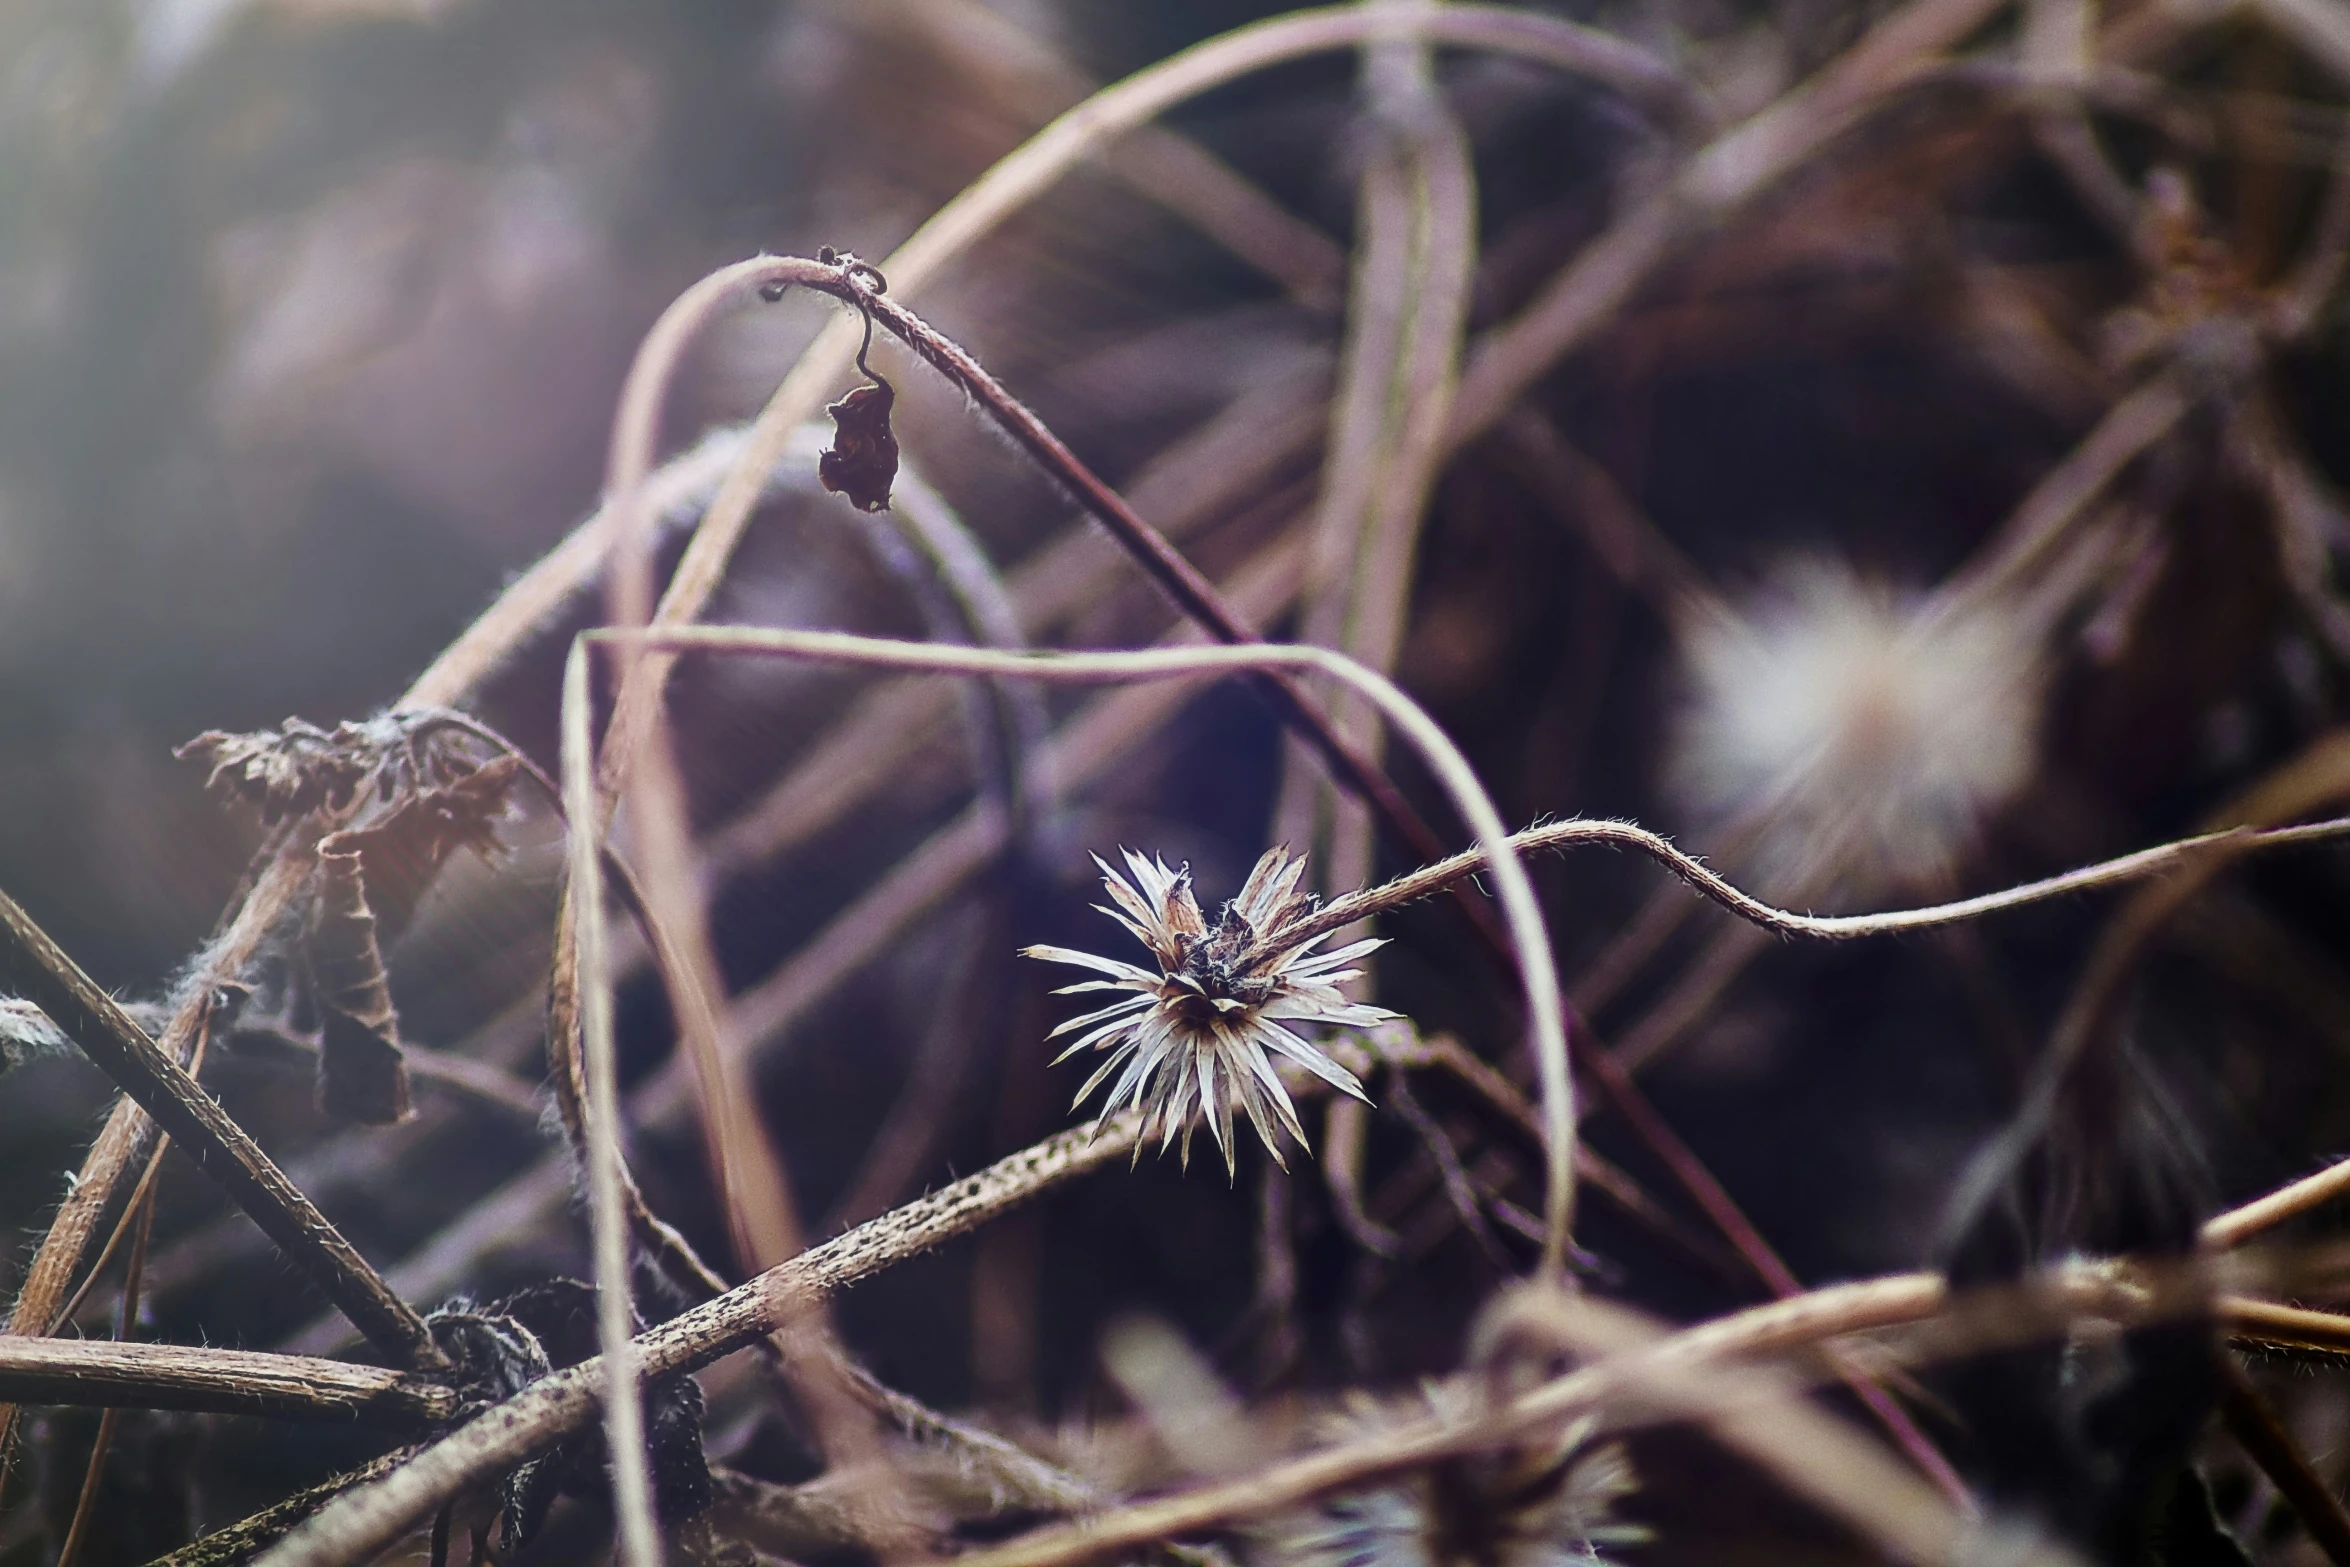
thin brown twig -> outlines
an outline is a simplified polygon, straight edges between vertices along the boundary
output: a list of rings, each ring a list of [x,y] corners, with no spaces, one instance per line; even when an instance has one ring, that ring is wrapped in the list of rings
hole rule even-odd
[[[1476,269],[1476,181],[1465,137],[1435,85],[1432,57],[1425,43],[1392,39],[1366,46],[1361,72],[1365,121],[1374,141],[1358,182],[1357,229],[1347,326],[1316,508],[1310,588],[1300,639],[1333,648],[1385,673],[1393,672],[1407,618],[1421,526],[1442,465],[1441,438],[1452,399]],[[1361,810],[1294,768],[1285,782],[1281,816],[1292,842],[1317,843],[1307,821],[1326,817],[1329,831],[1315,871],[1323,888],[1359,885],[1373,874],[1373,822]],[[1341,693],[1331,703],[1335,731],[1374,765],[1382,760],[1380,726],[1367,706]],[[1421,0],[1369,0],[1365,7],[1400,17],[1435,10]]]
[[[2052,899],[2137,881],[2195,864],[2214,853],[2234,854],[2328,842],[2350,836],[2350,816],[2285,828],[2225,828],[2162,844],[2046,878],[1952,902],[1872,914],[1815,916],[1778,908],[1745,893],[1655,833],[1631,823],[1605,820],[1572,820],[1538,825],[1511,836],[1512,847],[1527,853],[1582,844],[1603,844],[1646,853],[1697,891],[1754,924],[1784,935],[1841,941],[1901,933],[1973,920]],[[1244,965],[1432,893],[1483,868],[1484,851],[1472,850],[1329,903],[1261,938],[1240,960]]]
[[[761,864],[823,833],[864,797],[876,780],[897,776],[954,699],[934,681],[911,680],[879,690],[812,746],[804,758],[757,803],[711,834],[704,844],[705,861],[716,871],[743,864]],[[1243,497],[1263,492],[1320,437],[1324,368],[1317,362],[1310,371],[1280,376],[1237,398],[1196,432],[1161,452],[1129,485],[1130,500],[1174,539],[1187,539],[1215,516],[1238,508]],[[1123,557],[1090,523],[1080,522],[1008,573],[1007,590],[1027,640],[1037,640],[1101,600],[1123,565]],[[1248,619],[1264,624],[1286,607],[1287,595],[1271,602],[1251,587],[1260,574],[1245,568],[1223,580],[1223,590]]]
[[[1041,1530],[966,1558],[971,1567],[1066,1567],[1141,1545],[1291,1508],[1321,1494],[1357,1488],[1543,1426],[1567,1414],[1604,1405],[1669,1375],[1683,1374],[1727,1360],[1822,1342],[1839,1335],[1924,1320],[1947,1308],[1948,1294],[1939,1276],[1912,1274],[1825,1289],[1797,1299],[1749,1309],[1558,1378],[1497,1407],[1462,1418],[1427,1420],[1373,1437],[1253,1469],[1247,1474]]]
[[[608,498],[525,571],[419,674],[395,705],[396,710],[453,708],[468,699],[525,646],[546,634],[562,612],[605,568],[611,540],[612,499]],[[698,516],[701,501],[735,468],[747,437],[744,429],[720,430],[656,472],[640,502],[644,509],[664,519],[687,506]],[[782,449],[752,481],[763,494],[789,451]]]
[[[1452,1076],[1540,1147],[1543,1123],[1513,1082],[1448,1034],[1419,1037],[1407,1050],[1387,1052],[1388,1058],[1406,1067],[1440,1069]],[[1726,1253],[1659,1204],[1631,1175],[1584,1143],[1577,1144],[1578,1180],[1607,1195],[1628,1213],[1711,1268],[1730,1270],[1735,1266]],[[1362,1102],[1336,1095],[1330,1101],[1333,1107]]]
[[[1101,522],[1184,614],[1228,646],[1262,646],[1261,638],[1224,598],[1211,581],[1115,491],[1084,465],[1042,421],[1016,400],[962,348],[871,285],[859,266],[841,266],[838,291],[969,396],[1011,440]],[[1440,854],[1442,841],[1375,763],[1345,737],[1293,681],[1267,669],[1250,677],[1286,725],[1324,760],[1338,784],[1360,797],[1405,846],[1424,859]],[[1481,924],[1490,920],[1483,903],[1464,897],[1463,905]],[[613,732],[627,713],[625,684]]]
[[[408,1307],[226,1112],[36,925],[14,900],[0,892],[0,924],[22,989],[191,1156],[377,1347],[410,1367],[439,1369],[449,1364],[417,1314]]]
[[[1368,699],[1417,752],[1482,845],[1484,862],[1493,874],[1524,993],[1530,1052],[1540,1079],[1547,1138],[1545,1270],[1562,1267],[1571,1215],[1576,1129],[1558,979],[1539,905],[1495,807],[1469,762],[1425,710],[1386,678],[1348,658],[1318,647],[1268,644],[1083,653],[958,648],[836,633],[744,627],[667,627],[632,633],[585,632],[583,643],[625,638],[673,652],[693,649],[878,667],[1083,684],[1283,671],[1316,673],[1334,679]]]
[[[79,1285],[38,1336],[53,1335],[72,1318],[104,1272],[115,1251],[134,1227],[134,1219],[144,1208],[160,1171],[163,1157],[168,1148],[168,1139],[158,1138],[120,1220],[111,1232]]]
[[[1866,109],[1919,75],[1933,58],[1981,25],[2006,0],[1915,0],[1873,26],[1857,43],[1808,81],[1708,143],[1662,190],[1646,198],[1582,251],[1518,316],[1487,333],[1463,373],[1446,445],[1457,450],[1498,421],[1545,372],[1597,333],[1688,237],[1716,224],[1732,210],[1756,198],[1850,127]]]
[[[2319,1475],[2301,1446],[2233,1357],[2223,1357],[2220,1411],[2231,1434],[2288,1501],[2313,1540],[2336,1567],[2350,1567],[2350,1516],[2329,1483]]]
[[[1383,38],[1415,38],[1513,53],[1609,83],[1637,98],[1665,101],[1680,113],[1693,103],[1683,75],[1636,47],[1595,29],[1500,7],[1453,5],[1401,18],[1349,5],[1293,14],[1210,39],[1087,99],[1023,144],[937,213],[884,263],[902,295],[927,282],[937,270],[1107,141],[1188,98],[1240,75],[1297,57]],[[679,562],[653,621],[679,624],[697,617],[724,572],[759,492],[790,436],[848,364],[857,329],[840,320],[825,331],[786,378],[751,428],[744,450]],[[649,698],[623,689],[618,722],[623,735],[632,735]],[[1401,825],[1400,798],[1389,798],[1380,813]],[[642,680],[657,689],[663,667],[656,660]],[[1424,859],[1436,852],[1428,841],[1412,843]],[[1350,776],[1350,782],[1375,789],[1380,781]]]
[[[28,1268],[5,1333],[20,1336],[46,1331],[71,1289],[82,1258],[125,1172],[160,1148],[160,1132],[135,1098],[118,1097]],[[173,1059],[191,1067],[199,1061],[210,1031],[221,986],[234,980],[259,949],[306,877],[312,860],[307,846],[289,830],[271,836],[256,858],[241,900],[184,982],[160,1043]],[[5,1475],[13,1450],[14,1406],[0,1405],[0,1475]]]
[[[638,1337],[640,1376],[668,1375],[695,1368],[751,1343],[798,1306],[801,1293],[841,1290],[987,1221],[1059,1182],[1115,1162],[1135,1145],[1137,1120],[1128,1118],[1064,1132],[928,1197],[874,1220]],[[595,1360],[550,1376],[367,1484],[341,1494],[263,1561],[263,1567],[346,1567],[368,1560],[450,1498],[558,1441],[594,1416],[600,1400],[603,1364]],[[1244,1480],[1120,1510],[1072,1529],[1050,1530],[979,1558],[974,1567],[1075,1560],[1283,1506],[1425,1464],[1471,1443],[1549,1420],[1602,1399],[1624,1368],[1601,1366],[1555,1382],[1512,1404],[1504,1419],[1476,1430],[1419,1430],[1278,1465]],[[1951,1302],[1940,1275],[1916,1273],[1830,1287],[1741,1312],[1678,1334],[1650,1355],[1692,1366],[1725,1356],[1766,1354],[1937,1317]],[[2118,1290],[2110,1275],[2090,1266],[1980,1295],[1975,1316],[2012,1340],[2051,1327],[2076,1311],[2110,1312],[2147,1304],[2145,1290]],[[1991,1344],[1998,1334],[1940,1343],[1940,1354]],[[2192,1277],[2195,1302],[2208,1299]]]
[[[1109,171],[1273,280],[1310,310],[1334,307],[1346,270],[1341,248],[1192,139],[1174,131],[1145,126],[1108,149],[1103,161]],[[834,8],[845,22],[888,37],[925,34],[951,59],[960,79],[987,87],[1006,111],[1040,121],[1092,95],[1099,87],[1037,35],[977,0],[861,2]]]
[[[1628,1073],[1638,1074],[1703,1023],[1750,964],[1771,944],[1769,931],[1750,923],[1733,923],[1717,931],[1679,977],[1672,990],[1618,1037],[1610,1052]]]
[[[763,1338],[804,1311],[809,1298],[831,1295],[983,1224],[1061,1182],[1124,1159],[1137,1142],[1138,1118],[1130,1115],[1065,1131],[807,1252],[635,1338],[634,1372],[643,1378],[687,1372]],[[352,1567],[371,1558],[451,1498],[551,1445],[596,1416],[606,1387],[601,1358],[551,1375],[445,1437],[380,1479],[342,1494],[260,1560],[263,1567]]]
[[[2207,832],[2175,876],[2139,890],[2104,928],[2059,1016],[2048,1046],[2035,1066],[2021,1109],[1998,1141],[1970,1165],[1951,1200],[1952,1212],[1970,1213],[1987,1201],[2041,1136],[2080,1081],[2082,1069],[2108,1039],[2130,975],[2148,941],[2246,850],[2289,834],[2325,837],[2342,819],[2296,828],[2261,828],[2350,798],[2350,732],[2336,731],[2322,737],[2206,818]]]
[[[26,1338],[0,1340],[0,1392],[23,1402],[80,1406],[189,1410],[330,1423],[355,1421],[401,1428],[445,1423],[459,1412],[459,1395],[444,1383],[412,1373],[315,1358],[216,1348],[97,1340]]]
[[[402,1447],[288,1497],[236,1523],[210,1533],[151,1563],[149,1567],[230,1567],[247,1562],[337,1496],[391,1472],[416,1454],[417,1447]]]
[[[1676,1366],[1667,1362],[1631,1380],[1626,1397],[1609,1401],[1609,1421],[1693,1418],[1792,1492],[1864,1535],[1894,1558],[1924,1565],[1959,1561],[1972,1518],[1967,1494],[1946,1495],[1898,1464],[1882,1446],[1806,1398],[1792,1378],[1766,1370]],[[1515,1331],[1534,1326],[1581,1357],[1634,1359],[1669,1340],[1669,1331],[1626,1306],[1529,1288],[1500,1304]],[[2070,1554],[2044,1550],[2031,1553],[2052,1567]]]
[[[2350,1353],[2350,1316],[2237,1296],[2223,1303],[2227,1332],[2238,1344],[2262,1348],[2284,1348],[2318,1352],[2334,1359]]]
[[[520,1073],[452,1051],[402,1041],[402,1061],[413,1079],[478,1104],[492,1106],[528,1123],[535,1123],[543,1106],[538,1087]],[[264,1049],[283,1050],[292,1059],[314,1058],[320,1049],[316,1040],[289,1032],[270,1032]]]
[[[2071,524],[2127,467],[2171,432],[2194,404],[2179,372],[2167,370],[2155,374],[2113,405],[2071,451],[2037,483],[1965,569],[1935,594],[1940,611],[1956,614],[2002,592],[2030,568],[2043,563],[2068,534]]]
[[[756,1271],[798,1250],[798,1225],[782,1163],[767,1137],[739,1051],[729,1039],[724,996],[693,858],[680,775],[657,699],[662,672],[631,652],[621,660],[618,704],[597,757],[596,796],[569,805],[573,833],[598,844],[616,802],[625,795],[641,851],[641,878],[648,917],[667,936],[673,963],[666,968],[682,1051],[692,1067],[710,1166],[741,1264]],[[836,292],[853,267],[765,256],[722,269],[685,290],[649,331],[629,371],[615,416],[607,474],[613,558],[606,603],[611,624],[627,628],[646,624],[654,609],[650,529],[644,525],[643,499],[659,439],[662,409],[684,353],[707,324],[740,300],[797,284]],[[557,972],[570,971],[575,957],[567,941],[586,914],[570,908],[558,923]],[[555,1027],[568,1037],[572,1020],[558,1017]]]
[[[120,1416],[120,1408],[108,1407],[100,1416],[74,1513],[58,1557],[57,1567],[75,1567],[88,1535],[103,1486],[106,1462]],[[154,1217],[152,1190],[143,1182],[131,1201],[137,1216],[131,1253],[126,1266],[126,1278],[117,1312],[114,1339],[126,1345],[137,1322],[141,1288]]]
[[[591,719],[582,652],[566,670],[563,716],[566,814],[573,825],[572,875],[558,927],[556,973],[577,976],[591,994],[601,989],[604,1064],[598,1067],[592,1028],[583,1028],[600,1115],[591,1105],[591,1183],[613,1177],[625,1207],[645,1207],[619,1167],[618,1088],[610,1067],[610,969],[600,921],[601,835],[617,795],[626,800],[640,853],[643,913],[668,949],[664,970],[683,1053],[691,1067],[712,1170],[740,1265],[755,1273],[801,1251],[803,1244],[791,1183],[759,1112],[756,1088],[736,1039],[697,868],[681,772],[660,695],[666,657],[623,646],[616,707],[600,753],[587,751]],[[684,352],[718,313],[750,291],[770,301],[789,285],[862,289],[869,269],[827,253],[819,262],[767,258],[727,268],[686,290],[649,331],[628,373],[614,421],[607,474],[615,555],[607,592],[607,614],[616,631],[640,626],[653,614],[652,540],[637,511],[659,444],[663,408]],[[774,1338],[779,1363],[808,1410],[828,1460],[890,1486],[887,1454],[835,1374],[829,1322],[819,1305]],[[637,1567],[658,1558],[641,1438],[623,1430],[639,1418],[617,1399],[609,1413],[611,1451],[629,1454],[635,1473],[616,1486],[623,1554]],[[625,1219],[605,1210],[597,1183],[591,1210],[600,1286],[626,1288]],[[606,1310],[599,1321],[606,1354],[625,1355],[628,1315]],[[881,1503],[888,1515],[910,1514],[893,1495]],[[600,1154],[592,1145],[598,1124],[610,1146]],[[559,1015],[555,1027],[568,1033],[573,1019]],[[599,1173],[599,1156],[616,1167]]]
[[[2213,1217],[2203,1225],[2200,1237],[2204,1247],[2214,1250],[2232,1250],[2275,1226],[2350,1192],[2350,1159],[2344,1159],[2255,1200]]]
[[[1832,1286],[1724,1316],[1560,1377],[1490,1411],[1451,1421],[1433,1420],[1252,1470],[1249,1474],[1047,1528],[965,1558],[969,1567],[1065,1567],[1129,1548],[1280,1511],[1323,1494],[1353,1489],[1546,1426],[1582,1409],[1606,1409],[1610,1426],[1659,1418],[1702,1418],[1750,1404],[1759,1391],[1741,1377],[1717,1377],[1715,1369],[1907,1329],[1907,1336],[1876,1345],[1904,1363],[1920,1363],[2027,1343],[2083,1316],[2127,1323],[2189,1318],[2214,1310],[2227,1323],[2235,1297],[2211,1298],[2212,1270],[2196,1264],[2123,1276],[2092,1262],[1954,1298],[1939,1274],[1912,1273]],[[1669,1411],[1641,1405],[1661,1389],[1672,1392]],[[1784,1384],[1759,1390],[1767,1400],[1784,1399]],[[1702,1370],[1705,1384],[1685,1380]]]
[[[1597,1081],[1609,1101],[1657,1156],[1770,1293],[1784,1302],[1802,1297],[1803,1286],[1773,1247],[1698,1156],[1660,1114],[1609,1049],[1595,1048],[1579,1052],[1578,1058]],[[1842,1364],[1838,1369],[1847,1386],[1925,1475],[1932,1477],[1946,1494],[1964,1494],[1964,1485],[1943,1454],[1885,1389],[1858,1367]]]
[[[448,1124],[437,1112],[442,1106],[429,1099],[416,1117],[389,1127],[364,1129],[320,1144],[286,1161],[288,1177],[323,1206],[331,1206],[338,1196],[380,1181],[384,1162],[414,1150],[427,1136]],[[151,1257],[147,1272],[159,1299],[220,1267],[238,1267],[262,1254],[269,1243],[232,1209],[188,1230]],[[535,1053],[544,1030],[544,996],[534,985],[451,1048],[452,1052],[502,1070],[517,1071],[523,1057]],[[386,1277],[405,1298],[438,1300],[447,1292],[409,1290],[399,1282],[396,1267],[386,1269]],[[339,1324],[341,1319],[330,1311],[327,1321]]]

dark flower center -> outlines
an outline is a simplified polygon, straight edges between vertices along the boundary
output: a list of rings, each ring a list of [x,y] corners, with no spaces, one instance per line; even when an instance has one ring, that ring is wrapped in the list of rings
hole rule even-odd
[[[1216,1015],[1212,1001],[1227,998],[1253,1007],[1271,1000],[1281,986],[1276,978],[1239,969],[1236,962],[1256,938],[1250,922],[1228,903],[1205,935],[1178,937],[1181,960],[1176,971],[1199,987],[1200,995],[1186,995],[1177,1004],[1177,1014],[1187,1021],[1206,1022]]]

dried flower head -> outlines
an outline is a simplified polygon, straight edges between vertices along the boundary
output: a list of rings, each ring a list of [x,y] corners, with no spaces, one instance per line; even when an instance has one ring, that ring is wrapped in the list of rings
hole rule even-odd
[[[2013,796],[2032,774],[2047,671],[2043,618],[2037,607],[1992,595],[1907,602],[1838,562],[1800,563],[1786,570],[1745,616],[1703,623],[1685,643],[1694,694],[1679,735],[1673,770],[1683,797],[1708,814],[1763,823],[1750,870],[1765,886],[1797,886],[1824,879],[1865,886],[1913,879],[1943,869],[1967,846],[1983,817]]]
[[[1258,861],[1238,896],[1209,924],[1196,901],[1189,872],[1124,850],[1128,876],[1095,857],[1114,907],[1101,909],[1150,949],[1156,969],[1060,947],[1030,946],[1025,955],[1093,970],[1111,977],[1065,987],[1056,994],[1130,991],[1123,1000],[1060,1024],[1051,1038],[1085,1029],[1057,1061],[1092,1046],[1110,1055],[1075,1095],[1079,1104],[1123,1065],[1104,1107],[1105,1116],[1134,1104],[1145,1110],[1143,1137],[1159,1126],[1163,1153],[1181,1131],[1183,1157],[1187,1163],[1195,1108],[1202,1112],[1231,1172],[1235,1156],[1231,1113],[1237,1101],[1275,1161],[1284,1164],[1270,1116],[1304,1147],[1306,1137],[1273,1063],[1276,1056],[1303,1068],[1344,1093],[1368,1100],[1355,1076],[1285,1024],[1306,1023],[1365,1028],[1397,1016],[1379,1007],[1349,1002],[1338,987],[1358,972],[1344,966],[1384,944],[1375,938],[1316,955],[1319,936],[1240,964],[1260,935],[1273,935],[1315,903],[1294,891],[1306,862],[1275,846]]]
[[[1614,1518],[1614,1505],[1637,1489],[1637,1477],[1619,1444],[1590,1444],[1590,1420],[1570,1424],[1553,1439],[1534,1441],[1495,1453],[1447,1459],[1378,1489],[1335,1496],[1283,1522],[1273,1533],[1274,1554],[1284,1567],[1586,1567],[1603,1561],[1600,1548],[1639,1543],[1649,1531]],[[1333,1442],[1373,1436],[1431,1415],[1449,1421],[1467,1421],[1483,1407],[1488,1393],[1479,1378],[1425,1382],[1416,1399],[1383,1403],[1358,1392],[1325,1431]]]

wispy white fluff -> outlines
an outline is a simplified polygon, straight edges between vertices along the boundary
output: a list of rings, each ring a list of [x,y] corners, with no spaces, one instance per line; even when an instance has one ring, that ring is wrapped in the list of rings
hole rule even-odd
[[[1828,880],[1880,886],[1944,869],[1966,849],[1986,816],[2019,792],[2033,772],[2046,680],[2042,616],[1992,596],[1907,599],[1837,562],[1810,559],[1784,569],[1742,613],[1704,621],[1683,639],[1691,693],[1674,745],[1671,776],[1684,801],[1717,819],[1751,824],[1755,875],[1777,885]]]

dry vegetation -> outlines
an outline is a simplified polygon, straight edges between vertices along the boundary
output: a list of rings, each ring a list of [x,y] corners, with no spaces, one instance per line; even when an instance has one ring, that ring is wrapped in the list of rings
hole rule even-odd
[[[2343,266],[2350,253],[2350,11],[2337,0],[1634,0],[1568,9],[1378,0],[1278,15],[1225,6],[833,0],[690,6],[20,1],[0,25],[0,1201],[12,1311],[0,1340],[0,1564],[626,1561],[1455,1567],[1747,1561],[2350,1563],[2350,1256],[2336,1244],[2350,1139],[2350,617]]]

